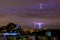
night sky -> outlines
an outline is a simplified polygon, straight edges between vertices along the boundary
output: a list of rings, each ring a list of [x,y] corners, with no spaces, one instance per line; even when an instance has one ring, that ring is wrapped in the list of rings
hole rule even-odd
[[[6,25],[10,22],[18,23],[19,24],[24,28],[34,28],[33,25],[34,27],[34,22],[37,22],[45,24],[49,24],[52,25],[50,24],[55,25],[59,25],[60,23],[60,0],[0,0],[0,26]],[[47,28],[60,28],[60,27],[55,27],[57,26],[50,27],[50,26]]]

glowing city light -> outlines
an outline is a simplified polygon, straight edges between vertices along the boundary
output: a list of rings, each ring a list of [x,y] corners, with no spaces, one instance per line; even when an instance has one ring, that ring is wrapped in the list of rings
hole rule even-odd
[[[42,3],[40,3],[40,9],[42,9]]]
[[[41,28],[43,27],[41,26],[43,23],[34,22],[34,28],[38,29]]]
[[[9,35],[17,35],[17,33],[3,33],[4,36]]]
[[[9,35],[11,34],[8,33],[3,33],[4,36]]]
[[[17,35],[17,33],[10,33],[10,35]]]
[[[38,23],[39,27],[40,29],[42,24],[42,23]]]

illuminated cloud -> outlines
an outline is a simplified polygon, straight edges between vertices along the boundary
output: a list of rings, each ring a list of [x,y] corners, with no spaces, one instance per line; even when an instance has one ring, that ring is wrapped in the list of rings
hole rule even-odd
[[[42,0],[44,1],[36,0],[0,0],[0,23],[1,27],[3,25],[5,25],[10,22],[18,23],[19,24],[23,27],[29,28],[31,28],[29,27],[33,28],[33,24],[32,22],[36,21],[37,22],[38,21],[42,23],[42,22],[47,23],[60,23],[60,1],[58,0],[59,1],[55,0],[51,0],[47,1],[47,0],[46,1]],[[43,6],[43,10],[40,10],[40,3],[45,4]],[[31,27],[31,26],[32,26],[32,27]]]

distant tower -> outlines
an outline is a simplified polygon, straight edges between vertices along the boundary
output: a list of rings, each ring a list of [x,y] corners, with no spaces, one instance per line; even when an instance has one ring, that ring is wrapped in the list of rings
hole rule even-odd
[[[16,28],[19,28],[20,25],[18,24],[16,24]]]
[[[34,27],[35,29],[39,29],[43,27],[41,25],[43,24],[41,23],[34,22]]]

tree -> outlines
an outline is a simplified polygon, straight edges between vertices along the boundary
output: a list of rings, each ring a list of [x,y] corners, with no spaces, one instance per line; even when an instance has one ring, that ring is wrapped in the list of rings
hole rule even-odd
[[[15,27],[17,26],[13,23],[11,21],[8,25],[7,23],[6,29],[8,33],[9,32]]]

